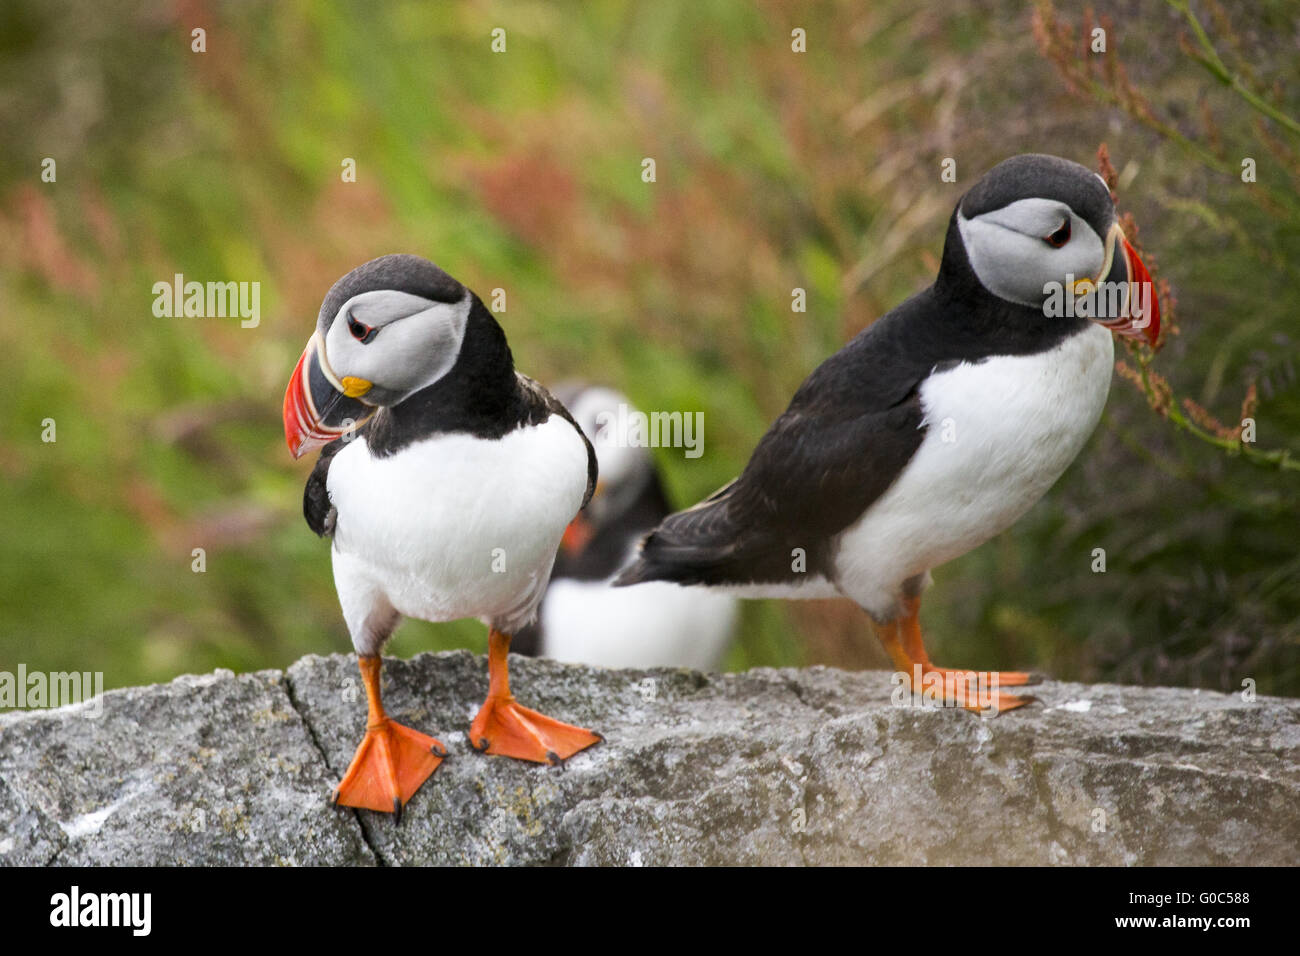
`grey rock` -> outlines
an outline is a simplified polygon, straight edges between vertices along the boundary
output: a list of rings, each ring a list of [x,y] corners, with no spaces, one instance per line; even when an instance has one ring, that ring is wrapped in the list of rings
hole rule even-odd
[[[39,866],[51,863],[66,846],[67,840],[62,831],[50,818],[31,806],[4,780],[0,778],[0,866]]]
[[[1300,702],[1177,689],[1047,683],[1033,689],[1042,702],[992,719],[961,711],[894,706],[888,674],[819,668],[709,675],[683,670],[616,671],[512,657],[512,685],[520,701],[557,718],[598,729],[608,740],[554,768],[475,753],[465,735],[487,687],[485,660],[464,651],[385,661],[384,700],[394,719],[441,739],[450,756],[408,804],[400,826],[389,815],[328,807],[328,798],[365,730],[365,702],[354,658],[308,656],[283,673],[219,674],[109,693],[97,721],[72,709],[0,716],[0,863],[435,864],[943,864],[1293,864],[1300,861]]]
[[[46,842],[15,836],[16,850],[0,856],[0,862],[113,865],[278,864],[373,863],[375,859],[354,825],[328,809],[327,795],[331,780],[308,729],[291,702],[282,673],[269,671],[237,676],[221,671],[201,677],[182,677],[168,684],[105,693],[100,717],[92,718],[86,705],[0,716],[0,821],[7,822],[3,786],[53,828],[35,830]]]

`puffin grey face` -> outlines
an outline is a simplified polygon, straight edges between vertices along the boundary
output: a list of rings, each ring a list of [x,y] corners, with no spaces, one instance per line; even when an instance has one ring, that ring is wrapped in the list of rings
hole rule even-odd
[[[1095,229],[1065,202],[1045,198],[1026,198],[969,219],[959,209],[958,224],[970,263],[981,283],[993,294],[1013,302],[1039,307],[1047,296],[1044,287],[1053,282],[1064,283],[1070,275],[1077,279],[1099,278],[1106,258],[1106,245]]]
[[[441,378],[456,363],[469,315],[472,299],[467,289],[459,302],[443,303],[403,291],[386,289],[360,293],[345,302],[330,323],[319,358],[339,392],[374,406],[394,405]]]
[[[304,349],[286,392],[284,410],[286,441],[295,457],[333,441],[368,419],[378,407],[395,405],[444,376],[457,361],[473,301],[473,293],[429,262],[416,256],[393,255],[370,261],[334,283],[319,313],[317,330]]]
[[[1057,157],[1033,154],[1014,157],[994,167],[961,199],[955,216],[969,266],[984,289],[1004,300],[1039,309],[1051,298],[1064,292],[1089,303],[1078,311],[1124,335],[1145,335],[1153,345],[1159,330],[1159,315],[1149,274],[1116,222],[1115,208],[1103,179],[1085,167]]]

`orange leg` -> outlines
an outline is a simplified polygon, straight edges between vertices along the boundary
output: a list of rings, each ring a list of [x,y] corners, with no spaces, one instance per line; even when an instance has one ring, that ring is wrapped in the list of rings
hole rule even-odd
[[[448,752],[438,740],[399,724],[387,717],[382,704],[380,686],[381,657],[360,656],[359,666],[368,697],[368,721],[366,733],[346,773],[335,791],[334,802],[338,805],[395,813],[399,821],[403,806],[438,767]]]
[[[877,624],[873,621],[872,625],[877,637],[899,671],[911,674],[913,670],[913,660],[906,650],[899,636],[899,626],[897,621],[888,622],[883,624]]]
[[[899,621],[902,642],[907,655],[913,662],[921,663],[927,671],[938,671],[946,676],[955,675],[961,677],[972,672],[968,669],[938,667],[933,665],[924,647],[919,624],[919,597],[904,599],[904,614]],[[999,686],[1022,686],[1037,682],[1036,676],[1026,672],[983,672],[991,679],[996,676]]]
[[[989,710],[995,712],[1014,709],[1033,701],[1034,697],[1003,694],[997,688],[1002,685],[1013,686],[1027,684],[1031,679],[1031,675],[1019,672],[982,672],[938,667],[932,664],[924,648],[918,620],[919,598],[911,598],[904,601],[904,613],[895,621],[873,625],[876,634],[896,667],[907,676],[909,685],[915,693],[936,688],[938,699],[947,705],[957,705],[973,711]],[[931,674],[938,675],[938,680],[927,679]],[[984,692],[983,700],[979,692],[982,688]]]
[[[489,688],[487,697],[472,724],[469,736],[471,746],[482,752],[542,763],[558,764],[574,754],[604,739],[601,735],[592,731],[560,722],[518,704],[510,692],[507,657],[511,636],[492,629],[489,635]]]

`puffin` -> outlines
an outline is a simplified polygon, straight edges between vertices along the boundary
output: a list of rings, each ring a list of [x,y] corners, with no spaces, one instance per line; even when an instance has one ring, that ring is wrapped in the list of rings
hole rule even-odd
[[[719,592],[661,581],[615,590],[611,580],[633,557],[641,538],[672,512],[659,471],[645,442],[636,435],[634,424],[643,415],[624,394],[610,387],[573,381],[556,386],[553,393],[569,410],[594,447],[600,476],[593,497],[565,531],[549,585],[535,622],[516,635],[513,650],[566,661],[613,668],[685,667],[705,671],[717,669],[730,642],[737,614],[737,599]]]
[[[594,492],[598,463],[591,444],[563,405],[538,383],[516,371],[504,331],[477,295],[428,260],[413,254],[384,255],[352,270],[332,285],[321,306],[316,327],[292,373],[283,404],[286,442],[294,458],[322,448],[304,489],[303,512],[310,529],[331,541],[333,573],[341,610],[353,643],[368,700],[367,731],[333,796],[337,805],[401,814],[404,806],[448,754],[438,739],[394,722],[384,711],[380,686],[381,650],[403,616],[438,622],[470,617],[482,619],[489,632],[487,695],[468,732],[476,751],[555,765],[603,739],[598,733],[554,719],[520,705],[511,693],[507,660],[512,634],[534,619],[565,528]]]
[[[896,685],[912,699],[996,714],[1033,701],[998,689],[1032,683],[1031,674],[940,668],[929,660],[918,620],[920,599],[934,568],[979,546],[1018,520],[1058,479],[1095,429],[1109,393],[1115,334],[1157,342],[1161,319],[1150,274],[1119,226],[1111,194],[1101,177],[1079,164],[1051,155],[1023,154],[996,164],[960,197],[950,217],[937,276],[932,284],[875,321],[810,374],[760,441],[739,477],[694,507],[667,517],[645,538],[635,558],[613,583],[624,586],[660,581],[712,588],[748,598],[849,598],[867,613],[873,630],[903,679]]]

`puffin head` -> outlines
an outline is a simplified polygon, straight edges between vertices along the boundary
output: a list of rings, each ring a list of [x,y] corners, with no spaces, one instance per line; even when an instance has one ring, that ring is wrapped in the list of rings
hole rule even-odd
[[[286,391],[283,408],[286,442],[295,458],[331,442],[366,421],[378,408],[397,404],[443,377],[456,363],[474,302],[474,293],[432,263],[415,255],[396,254],[379,257],[349,272],[333,285],[321,306],[316,330],[300,357]]]
[[[563,403],[591,443],[597,459],[599,478],[591,500],[569,525],[562,540],[562,549],[571,552],[580,552],[596,531],[619,516],[654,476],[655,466],[649,451],[642,443],[633,440],[632,423],[638,412],[625,395],[611,388],[577,382],[566,382],[554,388],[555,397]]]
[[[954,213],[954,228],[967,266],[984,291],[1002,300],[1053,314],[1050,309],[1072,294],[1078,315],[1090,318],[1126,337],[1143,336],[1153,346],[1159,334],[1160,315],[1151,276],[1118,225],[1109,189],[1099,175],[1079,164],[1051,155],[1025,154],[1006,159],[988,172],[962,197]],[[950,272],[962,271],[951,249],[945,249],[944,269]]]

